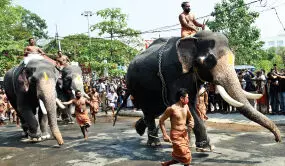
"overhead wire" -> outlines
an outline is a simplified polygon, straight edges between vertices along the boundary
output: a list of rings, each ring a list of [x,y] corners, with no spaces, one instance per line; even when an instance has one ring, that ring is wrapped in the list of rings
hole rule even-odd
[[[179,24],[180,23],[176,24],[165,26],[160,27],[149,30],[144,31],[135,33],[120,35],[113,36],[113,38],[125,37],[135,35],[147,34],[156,33],[172,31],[181,29],[180,27],[178,28],[173,28],[173,27],[181,25]],[[256,0],[249,2],[243,5],[244,6],[246,6],[259,2],[262,7],[265,7],[267,4],[267,0]],[[212,13],[204,16],[198,17],[196,18],[197,20],[205,18],[212,16],[216,15],[215,14],[213,11]],[[285,4],[285,2],[274,7],[260,11],[258,12],[261,13],[267,11],[282,5]],[[93,39],[108,39],[112,38],[109,36],[105,36],[107,37],[97,37]],[[284,27],[278,15],[277,11],[276,10],[276,14],[279,20],[279,21],[282,25],[282,26],[284,30]],[[275,0],[275,2],[273,4],[277,2]],[[237,8],[236,6],[235,8]],[[80,39],[82,39],[81,37]]]

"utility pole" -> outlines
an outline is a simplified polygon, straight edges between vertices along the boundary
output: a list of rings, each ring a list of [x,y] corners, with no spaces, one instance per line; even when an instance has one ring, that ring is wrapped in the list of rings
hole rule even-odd
[[[87,18],[88,26],[88,31],[89,45],[89,62],[88,71],[91,77],[92,77],[90,64],[91,58],[91,41],[90,28],[89,17],[93,16],[93,15],[92,11],[83,11],[85,12],[81,13],[81,15]]]
[[[81,15],[86,17],[88,22],[88,30],[89,44],[89,48],[91,46],[91,42],[90,29],[89,17],[93,16],[93,15],[92,11],[83,11],[85,12],[81,13]]]
[[[55,38],[58,43],[58,51],[61,51],[61,45],[58,33],[57,24],[56,25],[56,31]]]

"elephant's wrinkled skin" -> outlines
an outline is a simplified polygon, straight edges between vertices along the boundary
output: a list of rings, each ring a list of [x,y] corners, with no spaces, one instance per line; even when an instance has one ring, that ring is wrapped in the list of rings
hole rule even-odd
[[[25,133],[27,133],[32,138],[37,138],[48,135],[48,123],[50,126],[51,132],[56,139],[59,145],[63,144],[63,140],[57,124],[56,109],[56,92],[55,88],[56,80],[56,70],[54,66],[49,62],[45,60],[31,60],[26,66],[25,70],[25,74],[22,75],[21,79],[26,81],[21,82],[18,78],[20,72],[17,67],[11,69],[5,74],[4,81],[4,86],[6,94],[13,107],[14,107],[21,121],[22,127]],[[39,106],[39,99],[43,102],[47,115]],[[37,108],[39,108],[38,115],[38,121],[35,115],[37,112]],[[38,125],[39,127],[38,123],[40,123],[40,131]]]
[[[240,108],[240,113],[249,119],[263,126],[271,131],[275,136],[276,141],[281,141],[280,132],[276,125],[266,117],[251,106],[243,92],[240,85],[234,69],[234,56],[229,47],[227,38],[223,34],[206,31],[202,31],[197,33],[194,37],[190,37],[182,39],[177,37],[167,39],[161,38],[154,41],[149,48],[133,59],[129,66],[127,73],[127,87],[130,93],[134,98],[134,102],[137,107],[141,108],[144,114],[144,118],[139,120],[136,124],[136,130],[141,136],[148,127],[148,144],[160,145],[157,133],[156,127],[154,119],[163,113],[166,108],[164,103],[168,101],[168,105],[175,104],[174,97],[179,88],[186,88],[189,92],[189,105],[195,121],[194,133],[195,133],[197,147],[205,147],[209,146],[210,140],[207,136],[206,128],[203,122],[198,116],[195,110],[195,103],[197,90],[204,81],[212,82],[225,88],[226,92],[234,99],[239,102]],[[162,97],[162,88],[163,82],[160,76],[165,80],[166,92]],[[159,56],[161,55],[161,75],[159,71]],[[162,99],[166,97],[165,102]]]

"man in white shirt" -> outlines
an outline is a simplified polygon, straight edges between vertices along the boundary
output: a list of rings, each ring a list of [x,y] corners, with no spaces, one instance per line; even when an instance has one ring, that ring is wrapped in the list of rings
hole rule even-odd
[[[118,96],[114,91],[112,88],[109,94],[108,92],[107,98],[108,102],[108,106],[112,109],[112,113],[114,117],[114,112],[118,98]]]

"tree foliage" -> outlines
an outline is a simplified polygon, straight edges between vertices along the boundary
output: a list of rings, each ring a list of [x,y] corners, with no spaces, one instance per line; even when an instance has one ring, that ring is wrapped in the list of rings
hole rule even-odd
[[[0,0],[0,30],[1,28],[0,35],[0,75],[3,75],[4,71],[18,64],[21,59],[14,56],[22,55],[24,48],[27,44],[27,39],[31,37],[40,38],[46,38],[47,36],[46,30],[47,26],[44,20],[37,15],[24,8],[19,6],[15,6],[11,4],[11,0]]]
[[[285,52],[285,47],[272,47],[265,51],[265,54],[263,54],[262,60],[261,60],[256,63],[256,67],[259,69],[264,69],[268,72],[273,68],[273,64],[275,64],[277,65],[279,69],[284,68]]]
[[[236,64],[248,64],[253,65],[257,62],[261,60],[263,55],[265,53],[262,49],[263,42],[259,41],[260,33],[259,29],[253,25],[254,21],[260,15],[256,12],[250,11],[248,6],[246,6],[244,0],[222,0],[221,3],[216,4],[215,9],[215,17],[214,21],[210,21],[208,24],[210,29],[214,31],[218,31],[224,33],[228,37],[229,41],[230,48],[232,49],[236,56]]]
[[[118,71],[118,65],[122,66],[130,63],[130,61],[138,52],[137,50],[125,44],[118,40],[113,40],[112,43],[113,53],[111,57],[110,50],[111,40],[104,39],[98,38],[91,38],[91,47],[89,47],[89,40],[88,36],[83,34],[78,35],[73,35],[65,37],[61,42],[61,47],[64,54],[68,55],[71,60],[77,61],[81,64],[90,65],[93,71],[96,71],[97,75],[102,76],[103,74],[104,68],[108,68],[110,72],[108,73],[115,76],[124,74],[122,73],[124,72]],[[57,45],[56,45],[55,41],[51,41],[44,49],[49,54],[56,54],[58,49]],[[102,62],[107,59],[107,63]]]

